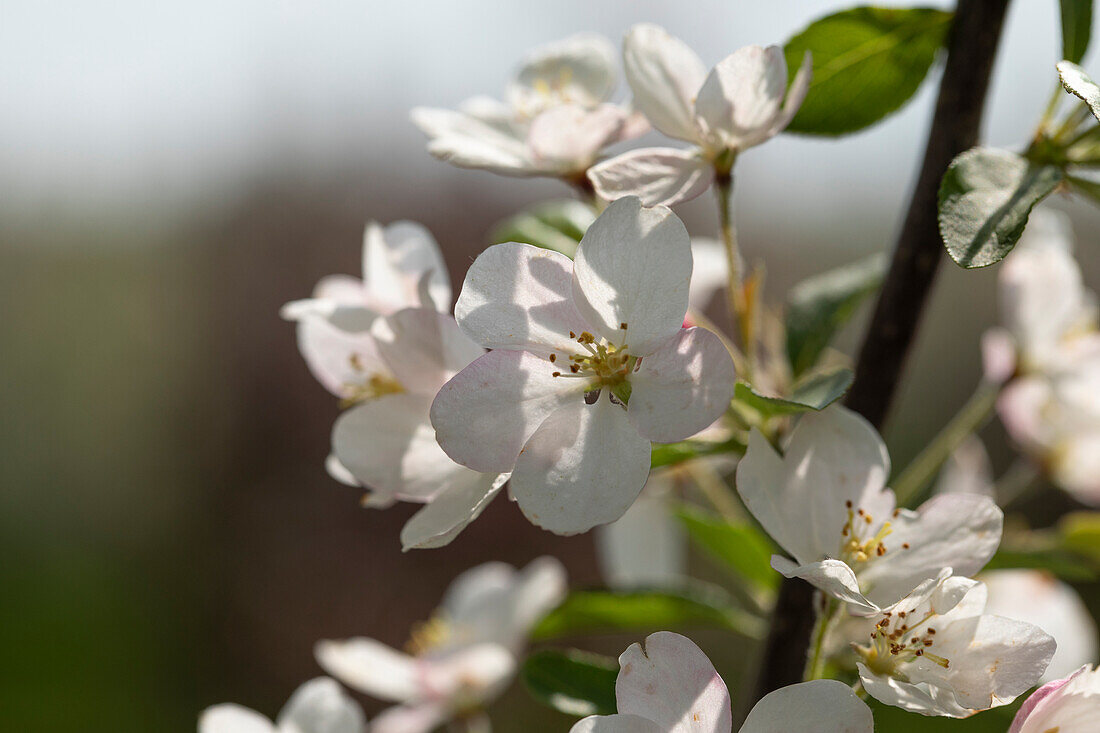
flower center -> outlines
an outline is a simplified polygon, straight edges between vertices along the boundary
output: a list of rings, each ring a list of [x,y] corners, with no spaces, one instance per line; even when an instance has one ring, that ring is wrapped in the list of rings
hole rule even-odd
[[[892,522],[886,521],[875,531],[873,516],[861,508],[854,507],[850,500],[846,504],[847,510],[847,522],[842,526],[839,558],[855,570],[859,564],[865,563],[872,559],[887,554],[888,550],[884,540],[892,531]],[[901,549],[909,549],[908,543],[903,543]],[[893,515],[897,517],[897,510]]]
[[[353,353],[349,358],[352,369],[358,374],[362,374],[362,378],[353,382],[344,383],[345,396],[341,399],[340,406],[344,408],[389,394],[397,394],[405,392],[403,385],[393,376],[384,372],[367,373],[366,369],[359,354]]]
[[[437,650],[443,647],[469,640],[470,635],[468,627],[454,625],[442,611],[437,611],[427,620],[414,624],[410,633],[410,637],[404,648],[413,656],[421,656]]]
[[[571,101],[566,90],[573,77],[573,70],[569,67],[562,67],[555,76],[541,76],[533,81],[533,87],[540,97],[548,103],[557,102],[565,103]]]
[[[912,612],[898,611],[885,613],[876,625],[870,636],[870,645],[863,646],[853,643],[852,647],[871,671],[877,674],[906,678],[904,672],[899,670],[899,665],[911,662],[919,657],[929,659],[945,669],[949,668],[950,660],[930,652],[936,641],[936,629],[925,625],[936,615],[931,610],[917,620]]]
[[[569,336],[587,353],[576,353],[567,355],[564,360],[558,353],[551,353],[549,360],[564,369],[552,371],[552,377],[571,378],[581,378],[589,381],[594,388],[607,388],[614,390],[627,382],[630,374],[637,369],[641,362],[641,357],[632,356],[629,352],[626,343],[618,344],[609,343],[604,340],[597,341],[596,337],[587,330],[579,334],[570,331]],[[621,323],[620,328],[624,334],[624,340],[627,323]],[[567,372],[564,368],[568,363]]]

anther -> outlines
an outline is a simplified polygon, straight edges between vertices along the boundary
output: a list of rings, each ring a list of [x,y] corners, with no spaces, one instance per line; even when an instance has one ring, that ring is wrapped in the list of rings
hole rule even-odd
[[[552,362],[556,362],[557,356],[555,353],[551,353],[548,359]]]
[[[555,371],[552,373],[552,377],[559,377],[561,376],[561,372],[559,371]]]

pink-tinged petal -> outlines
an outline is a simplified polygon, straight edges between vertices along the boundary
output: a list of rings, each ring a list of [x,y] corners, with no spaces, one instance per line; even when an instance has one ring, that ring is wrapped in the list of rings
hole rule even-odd
[[[369,400],[346,411],[337,420],[333,428],[332,449],[339,460],[361,484],[376,492],[378,501],[395,498],[406,501],[424,502],[466,480],[472,472],[448,458],[436,442],[435,433],[427,417],[432,396],[413,394],[392,394]]]
[[[411,113],[412,120],[430,139],[428,150],[434,157],[460,167],[489,170],[503,175],[524,176],[536,175],[540,172],[533,166],[525,143],[507,130],[465,113],[442,109],[416,108]]]
[[[658,26],[651,24],[640,24],[632,27],[624,39],[623,54],[625,75],[634,95],[633,105],[645,114],[655,128],[671,137],[692,142],[698,142],[699,133],[694,120],[694,101],[706,77],[706,68],[697,55],[682,41]]]
[[[276,733],[276,729],[268,718],[248,708],[236,704],[228,703],[214,706],[206,709],[199,718],[198,729],[199,733]]]
[[[490,247],[480,254],[468,271],[455,308],[455,316],[462,329],[476,341],[487,348],[525,350],[547,356],[551,353],[572,353],[579,347],[569,335],[571,331],[578,334],[590,328],[574,305],[572,289],[573,261],[559,253],[525,244],[506,243]]]
[[[799,69],[788,88],[782,111],[776,118],[767,137],[771,137],[783,131],[791,122],[807,96],[812,78],[812,56],[810,51],[806,51]]]
[[[1043,418],[1043,409],[1053,396],[1049,382],[1039,377],[1025,377],[1014,380],[1003,389],[997,400],[996,409],[1001,420],[1009,434],[1015,442],[1029,450],[1041,449],[1051,440],[1051,433]]]
[[[511,471],[521,450],[528,439],[551,413],[569,403],[583,404],[584,380],[552,376],[560,368],[546,359],[526,352],[500,350],[487,353],[470,364],[441,388],[431,406],[431,421],[440,445],[452,459],[475,470],[488,473]]]
[[[604,200],[611,201],[627,196],[638,196],[645,206],[672,206],[697,197],[709,188],[715,177],[713,165],[703,157],[699,149],[653,148],[642,148],[626,152],[589,168],[588,177],[596,193]]]
[[[673,442],[690,437],[713,423],[727,410],[733,397],[736,377],[732,360],[726,348],[715,334],[703,328],[687,328],[680,331],[643,359],[637,371],[629,377],[632,388],[627,415],[639,433],[651,441]]]
[[[445,650],[438,654],[429,654],[418,659],[418,669],[423,691],[428,697],[448,699],[455,706],[489,703],[501,694],[510,682],[516,671],[516,658],[509,649],[497,643],[478,643]]]
[[[373,639],[359,637],[341,641],[321,640],[314,646],[314,655],[318,663],[326,672],[353,689],[383,700],[401,702],[417,699],[422,693],[418,659],[391,648]]]
[[[605,391],[594,404],[589,405],[579,398],[571,401],[550,415],[530,437],[516,461],[511,483],[512,494],[527,518],[536,525],[559,534],[576,534],[620,518],[637,497],[646,482],[650,460],[650,442],[637,434],[621,406],[612,403]]]
[[[832,406],[820,412],[803,415],[795,427],[784,455],[780,456],[758,431],[751,431],[747,453],[737,468],[737,488],[746,505],[768,533],[801,565],[839,554],[842,540],[841,531],[847,520],[847,501],[871,516],[876,527],[889,519],[894,509],[894,495],[884,488],[890,465],[885,446],[874,428],[862,417],[840,406]]]
[[[430,733],[446,722],[450,716],[450,712],[442,702],[420,702],[392,707],[383,711],[370,722],[370,733]]]
[[[958,704],[950,690],[935,686],[918,685],[903,681],[891,676],[874,674],[864,663],[856,663],[862,685],[870,696],[883,703],[926,716],[940,716],[956,718],[965,718],[973,715],[975,711]]]
[[[952,493],[935,496],[915,511],[901,509],[892,520],[890,534],[885,537],[886,554],[868,562],[859,578],[868,598],[881,606],[889,605],[902,597],[921,581],[935,577],[943,567],[951,567],[957,575],[970,576],[982,568],[992,557],[1000,543],[1004,514],[990,497],[971,494]]]
[[[565,175],[583,172],[593,163],[602,149],[618,140],[626,120],[626,113],[622,108],[607,103],[593,109],[574,104],[566,104],[554,107],[538,115],[532,122],[528,135],[528,143],[536,164],[547,170]]]
[[[1009,332],[1001,328],[993,328],[983,333],[980,342],[983,370],[985,378],[992,383],[1000,384],[1005,382],[1012,377],[1016,369],[1016,344]]]
[[[616,684],[617,708],[621,714],[635,715],[653,721],[664,731],[689,731],[701,733],[728,733],[732,727],[731,701],[727,687],[706,655],[690,639],[675,633],[664,631],[649,635],[643,644],[632,644],[619,656],[620,670]]]
[[[667,729],[663,728],[652,721],[635,715],[616,714],[608,716],[589,716],[579,721],[570,729],[570,733],[668,733]]]
[[[1053,635],[1057,643],[1057,650],[1042,678],[1043,683],[1063,677],[1098,658],[1098,642],[1096,625],[1080,596],[1069,586],[1045,571],[1022,569],[1005,569],[983,573],[979,578],[986,585],[988,596],[985,613],[1012,618],[1035,625]]]
[[[772,135],[772,128],[780,112],[787,81],[786,65],[782,50],[777,47],[746,46],[733,53],[714,67],[701,88],[695,106],[697,121],[714,145],[742,150],[764,141]]]
[[[1100,434],[1093,432],[1081,434],[1072,434],[1063,439],[1054,454],[1050,469],[1053,480],[1062,488],[1080,502],[1095,507],[1100,506]]]
[[[377,303],[387,314],[403,308],[424,307],[445,312],[450,310],[452,294],[447,269],[438,245],[429,231],[421,224],[410,221],[396,221],[383,228],[375,222],[368,223],[364,234],[363,253],[363,287],[369,302]],[[424,301],[418,292],[418,284],[424,275],[428,276],[429,301]]]
[[[689,302],[691,307],[698,310],[704,310],[718,291],[728,284],[728,261],[724,246],[715,239],[700,237],[693,237],[691,246],[693,261],[693,269],[690,283]]]
[[[869,615],[879,611],[880,607],[870,601],[861,593],[858,581],[852,569],[840,560],[830,559],[799,565],[782,556],[774,555],[771,562],[773,568],[788,578],[801,578],[830,595],[848,604],[852,612],[862,615]]]
[[[379,351],[394,375],[398,375],[402,384],[408,391],[434,396],[440,387],[454,375],[474,360],[484,354],[485,350],[475,343],[461,330],[453,317],[425,308],[409,308],[376,322],[372,332]]]
[[[360,385],[373,375],[389,375],[390,371],[381,356],[376,343],[369,332],[348,332],[319,317],[309,316],[299,321],[297,327],[298,348],[313,376],[329,391],[339,397],[350,397],[354,392],[355,386]]]
[[[665,340],[680,330],[687,310],[689,286],[692,268],[690,239],[682,222],[667,207],[644,208],[637,197],[627,197],[613,202],[586,231],[575,254],[572,291],[579,313],[608,341],[619,344],[627,342],[629,354],[646,357]]]
[[[323,676],[306,682],[296,690],[278,716],[277,723],[280,731],[287,733],[362,733],[365,729],[365,717],[358,703],[345,693],[335,680]]]
[[[814,733],[872,733],[874,728],[872,711],[847,685],[836,680],[820,679],[792,685],[773,691],[755,704],[739,733],[789,733],[806,729],[811,720]]]
[[[1038,689],[1029,696],[1017,712],[1008,733],[1045,733],[1050,727],[1041,727],[1039,718],[1048,717],[1050,708],[1057,709],[1057,703],[1062,696],[1060,693],[1067,685],[1083,675],[1093,676],[1089,665],[1084,665],[1067,677],[1049,682]],[[1089,713],[1094,716],[1096,712],[1096,701],[1090,707]],[[1045,701],[1049,702],[1040,709],[1039,705]],[[1087,722],[1088,719],[1083,719],[1079,722]]]
[[[509,87],[507,97],[512,106],[524,113],[533,114],[546,107],[571,102],[587,107],[593,107],[609,98],[617,86],[617,49],[609,40],[595,33],[581,33],[534,48],[524,59],[514,81]]]
[[[481,514],[507,481],[508,475],[480,474],[467,469],[467,473],[446,490],[435,496],[433,500],[408,520],[402,529],[400,536],[403,550],[435,548],[447,545],[467,526]]]

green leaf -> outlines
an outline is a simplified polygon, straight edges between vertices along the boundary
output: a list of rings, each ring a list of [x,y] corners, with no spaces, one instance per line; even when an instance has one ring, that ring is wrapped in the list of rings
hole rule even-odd
[[[1073,553],[1058,549],[1047,548],[1029,549],[1001,547],[987,565],[986,570],[1013,568],[1044,569],[1065,580],[1073,582],[1094,582],[1097,578],[1097,573],[1086,563],[1082,562],[1082,558]]]
[[[939,229],[949,255],[956,263],[965,268],[983,267],[1001,261],[1014,246],[1024,231],[1031,209],[1056,188],[1062,179],[1062,171],[1054,166],[1033,165],[1020,156],[1007,151],[987,148],[974,148],[957,156],[950,165],[942,180],[939,192]]]
[[[740,382],[735,386],[734,400],[753,409],[765,418],[789,415],[812,411],[820,411],[843,396],[853,382],[853,372],[845,367],[832,370],[810,375],[795,385],[789,398],[781,398],[762,395],[755,391],[747,384]]]
[[[1076,64],[1066,61],[1062,61],[1057,66],[1060,79],[1064,88],[1070,93],[1078,97],[1087,103],[1093,114],[1100,121],[1100,88],[1082,68]]]
[[[1088,558],[1094,563],[1100,563],[1100,512],[1079,511],[1065,515],[1058,524],[1058,531],[1062,546],[1066,549]]]
[[[716,516],[692,507],[685,506],[678,512],[678,516],[694,543],[708,555],[737,577],[746,581],[758,591],[772,592],[778,587],[779,574],[771,568],[770,560],[775,548],[768,538],[755,526],[748,522],[732,524]]]
[[[854,315],[860,305],[880,288],[888,264],[887,255],[880,253],[814,276],[795,285],[788,294],[785,318],[787,337],[787,352],[793,372],[796,376],[811,368],[839,329]]]
[[[1075,63],[1079,63],[1085,55],[1090,41],[1092,20],[1093,0],[1060,0],[1063,49],[1063,58]]]
[[[719,443],[697,440],[690,440],[667,444],[653,444],[651,454],[651,469],[678,464],[696,458],[712,455],[728,454],[743,455],[746,449],[744,444],[734,439]]]
[[[610,715],[616,712],[615,685],[619,669],[615,659],[570,648],[564,651],[556,650],[543,650],[532,653],[525,661],[522,670],[522,677],[526,687],[537,700],[561,712],[578,717],[593,715]]]
[[[868,127],[903,106],[916,92],[944,43],[954,15],[935,9],[889,9],[865,6],[839,12],[817,20],[787,43],[784,51],[791,78],[808,50],[813,55],[813,77],[807,97],[788,128],[792,132],[825,135],[840,135]]]
[[[685,590],[679,592],[665,591],[621,591],[599,590],[572,592],[559,607],[545,616],[532,633],[534,639],[546,639],[575,634],[650,631],[699,626],[717,627],[754,637],[762,632],[760,620],[734,605],[732,599],[712,588],[707,588],[708,592]]]
[[[1088,196],[1100,204],[1100,182],[1073,176],[1067,176],[1066,179],[1069,182],[1073,189]]]
[[[580,239],[595,218],[595,214],[589,206],[577,201],[563,200],[541,203],[503,221],[495,226],[490,236],[491,243],[516,242],[525,243],[560,252],[570,257],[574,255]]]

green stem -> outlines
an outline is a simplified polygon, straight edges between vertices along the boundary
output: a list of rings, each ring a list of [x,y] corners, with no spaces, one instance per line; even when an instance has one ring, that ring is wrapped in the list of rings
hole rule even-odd
[[[718,201],[720,230],[727,258],[727,301],[732,328],[738,332],[745,355],[744,370],[741,375],[748,382],[752,383],[752,373],[755,362],[755,340],[741,272],[741,257],[731,210],[731,203],[733,186],[732,176],[728,173],[718,175],[715,185],[715,190]]]
[[[968,435],[974,432],[982,425],[993,409],[999,389],[998,385],[983,381],[959,411],[928,446],[909,464],[893,483],[899,506],[904,506],[916,498],[946,460]]]
[[[1061,84],[1057,82],[1039,123],[1036,137],[1042,134],[1050,125],[1053,121],[1054,115],[1065,93]]]
[[[1002,508],[1006,508],[1025,495],[1030,488],[1035,486],[1040,474],[1038,467],[1028,459],[1017,459],[996,482],[994,486],[994,496],[997,502]]]
[[[825,666],[827,659],[825,652],[825,642],[838,614],[839,604],[836,599],[829,597],[825,605],[818,614],[813,633],[810,652],[803,678],[807,681],[824,678]]]

